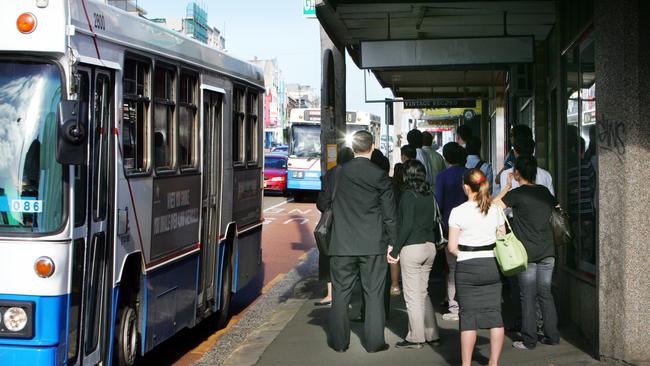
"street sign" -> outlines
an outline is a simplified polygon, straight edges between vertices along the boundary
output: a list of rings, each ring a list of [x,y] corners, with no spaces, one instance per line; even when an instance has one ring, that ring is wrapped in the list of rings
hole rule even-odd
[[[316,14],[315,7],[316,0],[302,0],[303,16],[303,17],[308,18],[316,18]]]

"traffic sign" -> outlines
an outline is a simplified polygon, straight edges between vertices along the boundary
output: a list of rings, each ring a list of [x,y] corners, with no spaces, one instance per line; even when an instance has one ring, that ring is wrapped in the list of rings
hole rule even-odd
[[[302,0],[303,16],[306,18],[316,18],[315,4],[316,0]]]

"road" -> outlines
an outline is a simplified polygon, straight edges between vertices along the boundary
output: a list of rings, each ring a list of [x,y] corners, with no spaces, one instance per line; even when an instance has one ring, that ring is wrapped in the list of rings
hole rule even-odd
[[[297,203],[290,199],[280,196],[264,196],[263,206],[265,222],[262,235],[263,267],[257,277],[248,285],[233,296],[231,307],[233,318],[225,329],[218,329],[207,320],[193,329],[182,331],[153,350],[140,361],[144,365],[168,365],[181,366],[192,365],[214,346],[222,335],[243,316],[247,308],[257,300],[259,296],[266,292],[276,284],[299,263],[306,253],[314,247],[313,230],[320,215],[313,201]]]

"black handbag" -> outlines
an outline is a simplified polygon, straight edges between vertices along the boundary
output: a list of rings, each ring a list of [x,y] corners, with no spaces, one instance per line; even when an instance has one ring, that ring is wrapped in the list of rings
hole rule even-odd
[[[561,246],[570,243],[573,237],[569,215],[560,207],[555,207],[552,211],[549,219],[552,230],[554,242],[556,246]]]
[[[336,194],[338,182],[338,175],[341,168],[336,168],[334,175],[334,186],[330,206],[326,210],[321,213],[321,216],[314,230],[314,235],[319,252],[323,255],[329,255],[329,245],[333,220],[333,205]]]

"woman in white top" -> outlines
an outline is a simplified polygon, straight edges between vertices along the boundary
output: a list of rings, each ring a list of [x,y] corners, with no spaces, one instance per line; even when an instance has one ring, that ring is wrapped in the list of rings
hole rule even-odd
[[[468,201],[453,209],[449,218],[449,238],[448,249],[457,259],[455,278],[457,291],[456,295],[460,309],[459,316],[460,322],[462,366],[471,365],[473,351],[477,336],[477,329],[490,329],[490,366],[497,366],[504,340],[504,330],[501,312],[501,281],[499,271],[493,251],[498,230],[505,232],[504,221],[496,205],[492,205],[487,178],[480,169],[469,169],[463,176],[463,190],[468,197]]]

